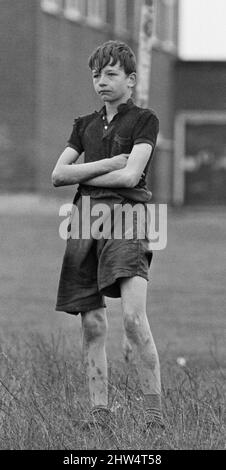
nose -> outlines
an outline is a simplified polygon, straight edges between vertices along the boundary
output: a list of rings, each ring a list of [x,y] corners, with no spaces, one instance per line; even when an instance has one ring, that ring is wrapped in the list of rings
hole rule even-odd
[[[107,83],[106,78],[104,75],[102,75],[99,77],[99,81],[98,85],[101,87],[107,86],[106,85],[106,81]]]

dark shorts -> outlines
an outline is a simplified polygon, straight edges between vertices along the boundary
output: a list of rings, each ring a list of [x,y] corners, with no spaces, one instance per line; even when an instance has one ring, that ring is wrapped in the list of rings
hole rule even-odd
[[[152,252],[149,248],[149,241],[146,235],[146,205],[142,203],[135,207],[136,203],[121,197],[96,199],[90,198],[87,203],[81,195],[73,206],[68,229],[68,237],[60,278],[57,300],[56,310],[76,314],[105,306],[104,296],[111,297],[120,297],[120,278],[140,276],[148,281],[148,272],[152,258]],[[126,220],[122,216],[126,204],[130,213]],[[133,208],[131,213],[131,203]]]

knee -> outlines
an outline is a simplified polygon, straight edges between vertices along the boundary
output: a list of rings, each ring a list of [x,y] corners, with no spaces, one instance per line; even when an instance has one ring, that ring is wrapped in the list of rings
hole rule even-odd
[[[88,312],[85,317],[83,323],[84,334],[85,338],[88,343],[94,342],[98,340],[101,340],[105,339],[107,332],[107,322],[106,315],[101,312],[95,311],[91,311],[93,312]]]
[[[150,330],[148,323],[144,318],[142,314],[133,313],[135,314],[125,315],[124,319],[124,323],[126,334],[129,340],[137,349],[139,356],[145,365],[152,370],[155,370],[159,365],[157,352]]]
[[[142,314],[138,313],[137,311],[133,311],[133,309],[129,310],[124,311],[124,325],[126,333],[127,336],[130,341],[137,343],[139,343],[144,333],[143,323],[142,318]]]

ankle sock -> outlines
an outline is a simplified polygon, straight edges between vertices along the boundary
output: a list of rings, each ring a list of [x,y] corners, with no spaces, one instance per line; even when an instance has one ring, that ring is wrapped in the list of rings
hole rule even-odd
[[[155,421],[161,423],[163,420],[162,416],[161,395],[159,394],[146,394],[148,395],[144,395],[144,399],[145,417],[145,421],[148,422]]]

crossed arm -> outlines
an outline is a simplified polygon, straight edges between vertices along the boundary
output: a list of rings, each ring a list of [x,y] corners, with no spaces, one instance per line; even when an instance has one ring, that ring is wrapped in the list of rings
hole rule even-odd
[[[52,174],[52,182],[55,187],[80,183],[100,187],[111,187],[115,188],[122,187],[135,187],[138,183],[151,154],[152,150],[152,145],[145,143],[141,143],[134,146],[130,154],[121,154],[111,158],[105,158],[96,162],[84,163],[73,165],[78,160],[79,156],[77,151],[69,147],[65,149],[59,158]]]

